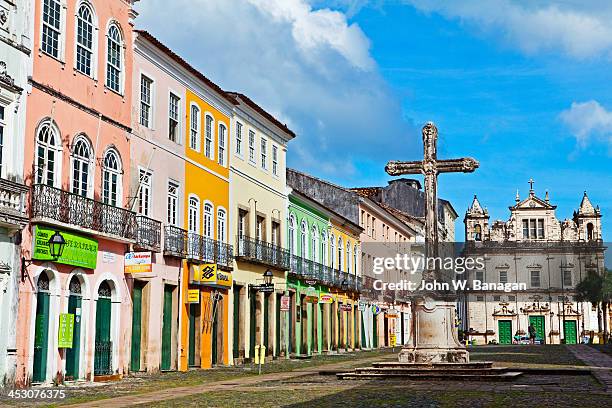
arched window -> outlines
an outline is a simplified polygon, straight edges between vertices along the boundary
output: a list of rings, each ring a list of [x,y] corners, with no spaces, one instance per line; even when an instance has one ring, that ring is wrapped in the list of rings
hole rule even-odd
[[[355,275],[358,275],[359,272],[358,267],[359,264],[358,259],[358,248],[356,243],[354,246],[353,256],[353,260],[354,270]]]
[[[76,69],[80,72],[88,76],[93,76],[94,70],[94,61],[95,55],[94,51],[95,45],[93,13],[90,5],[86,3],[82,3],[79,7],[77,14],[76,35]]]
[[[109,27],[107,35],[107,53],[106,76],[106,86],[110,89],[118,93],[122,93],[123,58],[123,41],[119,27],[113,22]]]
[[[588,223],[587,226],[587,239],[588,241],[592,241],[594,238],[594,227],[592,223]]]
[[[315,262],[319,262],[319,238],[318,229],[316,225],[313,225],[311,233],[311,248],[312,254],[311,252],[312,260]]]
[[[218,145],[218,163],[222,166],[226,165],[225,164],[225,154],[226,126],[223,124],[219,124]]]
[[[197,151],[200,151],[200,122],[201,120],[200,115],[200,111],[199,107],[195,105],[191,105],[190,131],[190,148]]]
[[[206,115],[205,120],[205,156],[209,158],[214,160],[213,149],[214,148],[213,143],[213,119],[211,115]]]
[[[92,162],[92,156],[90,142],[83,136],[77,137],[72,150],[72,193],[85,197],[89,196],[89,188],[90,170]]]
[[[480,225],[478,224],[476,224],[474,228],[474,240],[477,241],[481,241],[482,239],[482,230]]]
[[[204,206],[204,236],[205,236],[212,239],[213,238],[213,205],[209,203],[205,203]]]
[[[50,122],[46,122],[39,127],[37,135],[36,164],[36,183],[51,186],[59,186],[61,166],[61,150],[59,132]]]
[[[109,204],[113,206],[117,206],[119,202],[119,197],[121,197],[121,163],[118,154],[114,149],[110,149],[106,153],[104,158],[102,184],[103,182],[102,197],[104,203]]]
[[[307,256],[307,247],[308,243],[307,239],[308,227],[306,221],[302,221],[301,226],[300,235],[301,239],[300,237],[301,252],[300,253],[302,258],[306,258]]]
[[[224,209],[218,209],[217,214],[217,240],[222,242],[225,241],[225,232],[226,226],[225,228],[226,218],[226,213]]]
[[[38,291],[48,292],[50,289],[50,282],[48,274],[45,270],[40,275],[38,280],[37,283],[37,287]]]
[[[73,275],[70,281],[69,285],[69,289],[70,295],[78,295],[78,296],[82,295],[82,292],[81,283],[79,279],[76,275]]]
[[[328,246],[327,235],[325,231],[321,231],[321,254],[320,258],[323,265],[327,266],[328,260]]]
[[[295,254],[295,232],[296,234],[295,226],[296,222],[295,217],[292,213],[289,217],[289,224],[288,245],[290,254],[293,255]]]
[[[331,247],[331,251],[330,249],[331,256],[330,258],[331,262],[330,267],[333,268],[334,268],[336,263],[335,260],[335,238],[334,234],[331,234],[330,241]]]
[[[188,205],[188,232],[199,233],[200,223],[200,204],[198,198],[190,195]]]
[[[346,246],[346,270],[349,274],[351,271],[351,247],[350,242],[347,241]]]
[[[340,236],[338,239],[337,251],[338,261],[338,270],[342,271],[343,269],[343,244],[342,239]]]
[[[101,298],[110,298],[112,295],[111,287],[107,279],[100,284],[100,285],[98,289],[98,297]]]

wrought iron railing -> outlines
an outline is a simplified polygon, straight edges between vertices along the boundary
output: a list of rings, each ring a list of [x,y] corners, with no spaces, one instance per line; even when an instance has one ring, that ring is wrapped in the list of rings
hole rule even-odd
[[[95,341],[94,366],[94,375],[112,375],[112,341]]]
[[[188,252],[187,248],[188,238],[188,233],[186,230],[179,228],[175,226],[167,225],[164,230],[164,254],[181,258],[187,258]]]
[[[263,264],[287,271],[290,267],[290,259],[288,251],[277,245],[260,240],[247,237],[238,237],[237,242],[237,252],[236,257],[240,259]]]
[[[196,233],[190,232],[187,235],[187,257],[188,259],[200,261],[206,263],[215,263],[219,266],[226,269],[232,268],[233,252],[233,246],[207,237],[202,236]]]
[[[307,280],[316,280],[321,283],[330,286],[351,291],[359,291],[361,288],[360,279],[354,275],[331,268],[322,264],[296,255],[292,255],[290,265],[290,273],[300,278]],[[342,287],[344,282],[347,287]]]
[[[150,249],[157,252],[160,252],[161,236],[161,222],[138,214],[136,217],[136,245],[143,248]]]
[[[136,214],[130,211],[46,185],[37,184],[32,187],[32,218],[50,220],[68,224],[101,233],[125,239],[134,240],[136,236]]]

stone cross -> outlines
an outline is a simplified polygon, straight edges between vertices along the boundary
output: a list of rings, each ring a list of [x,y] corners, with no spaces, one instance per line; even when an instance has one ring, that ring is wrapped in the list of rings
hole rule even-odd
[[[390,175],[395,176],[409,174],[423,174],[425,180],[424,187],[426,200],[425,229],[426,257],[433,258],[438,256],[438,244],[437,177],[439,173],[461,172],[466,173],[475,171],[479,166],[479,162],[472,158],[466,158],[442,160],[437,160],[437,146],[438,130],[432,122],[428,122],[422,129],[422,133],[424,149],[424,157],[422,161],[411,161],[407,162],[395,161],[390,161],[384,169]],[[437,272],[431,269],[423,272],[423,280],[430,281],[436,279]]]

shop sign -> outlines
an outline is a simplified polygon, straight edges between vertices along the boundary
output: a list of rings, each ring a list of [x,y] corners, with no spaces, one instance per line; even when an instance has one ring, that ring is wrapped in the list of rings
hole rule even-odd
[[[124,255],[124,273],[148,273],[152,272],[152,252],[129,252]]]
[[[58,344],[58,348],[72,348],[74,332],[74,321],[75,315],[68,313],[61,313],[59,316]]]
[[[200,290],[198,289],[188,289],[187,296],[187,303],[196,303],[196,304],[200,302]]]
[[[313,297],[318,295],[316,288],[312,286],[310,286],[306,288],[305,292],[307,296],[309,296]]]
[[[96,269],[98,250],[98,242],[94,239],[78,235],[63,231],[59,231],[66,242],[62,255],[58,259],[54,259],[51,255],[49,249],[48,242],[50,238],[57,230],[38,225],[35,227],[32,254],[32,258],[37,260],[50,261],[68,265],[90,269]]]
[[[284,294],[281,298],[280,310],[283,311],[289,311],[290,309],[290,297],[285,295]]]
[[[361,312],[365,311],[366,307],[366,303],[364,302],[359,301],[358,304],[358,311],[362,311]]]
[[[381,311],[380,307],[376,305],[372,305],[371,310],[374,315],[377,315]]]
[[[319,303],[324,304],[330,304],[334,302],[334,300],[333,296],[328,294],[325,294],[320,296]]]
[[[389,318],[398,318],[399,316],[399,314],[397,310],[393,309],[390,310],[386,312],[386,317]]]
[[[231,288],[233,281],[232,274],[229,272],[222,271],[218,269],[217,264],[204,264],[200,265],[192,265],[193,273],[193,281],[203,284],[201,285],[227,288]]]
[[[340,306],[340,310],[345,312],[353,310],[352,309],[352,305],[348,304],[341,304]]]
[[[304,298],[306,303],[317,303],[319,302],[319,298],[316,296],[307,296]]]
[[[397,343],[397,338],[395,333],[390,333],[390,345],[391,347],[395,347]]]
[[[313,279],[307,279],[304,281],[306,285],[313,286],[317,283],[317,281]]]

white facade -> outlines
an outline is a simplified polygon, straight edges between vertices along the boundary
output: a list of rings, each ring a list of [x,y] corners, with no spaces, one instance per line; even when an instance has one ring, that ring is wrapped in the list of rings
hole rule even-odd
[[[16,363],[15,331],[18,301],[18,282],[20,271],[19,247],[21,240],[20,232],[27,222],[24,210],[26,188],[23,185],[24,164],[23,160],[25,127],[26,95],[28,88],[28,78],[31,74],[32,68],[33,2],[28,0],[17,2],[5,0],[0,0],[0,307],[2,311],[0,318],[0,379],[4,385],[14,383]]]

